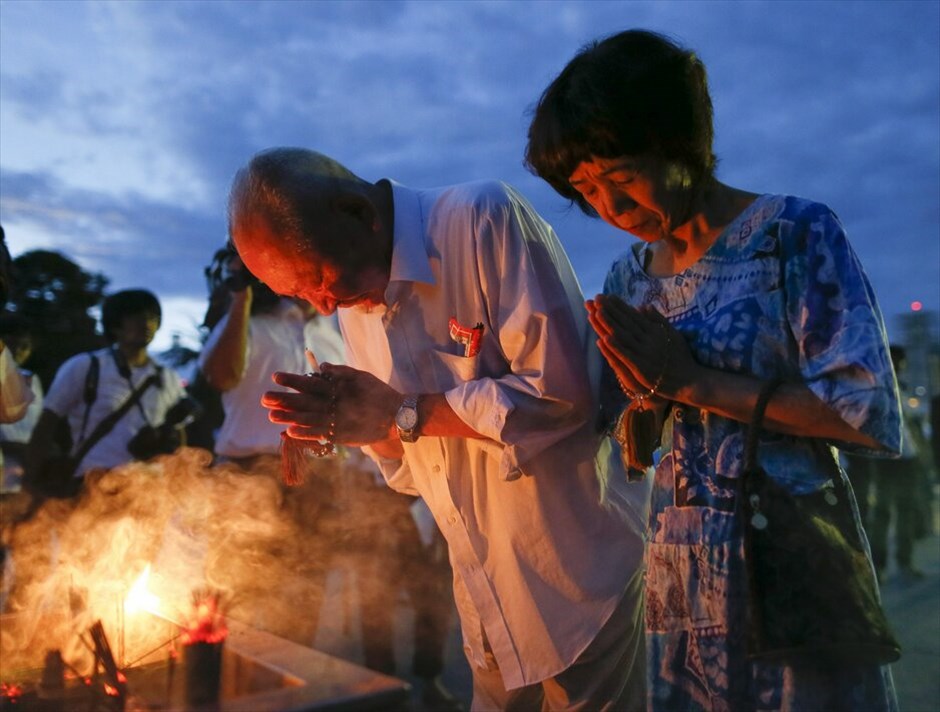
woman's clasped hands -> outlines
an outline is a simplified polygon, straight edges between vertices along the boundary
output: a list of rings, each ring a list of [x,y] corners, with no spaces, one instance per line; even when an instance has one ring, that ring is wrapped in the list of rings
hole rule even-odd
[[[654,399],[681,400],[681,394],[694,380],[699,366],[692,356],[689,348],[682,336],[662,315],[651,309],[639,310],[624,303],[620,298],[610,295],[599,295],[585,303],[590,323],[598,335],[597,343],[602,354],[614,372],[628,399],[644,401]]]

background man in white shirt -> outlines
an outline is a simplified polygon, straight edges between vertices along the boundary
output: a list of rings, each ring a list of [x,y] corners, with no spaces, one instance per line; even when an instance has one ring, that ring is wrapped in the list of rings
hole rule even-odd
[[[393,488],[423,496],[448,542],[465,648],[474,676],[475,709],[639,709],[645,708],[641,606],[642,539],[616,509],[603,507],[595,467],[598,439],[594,431],[596,407],[586,356],[587,328],[582,295],[563,249],[551,229],[516,190],[492,181],[417,192],[385,180],[369,184],[327,156],[299,149],[275,149],[256,156],[235,178],[229,205],[230,234],[246,266],[276,292],[305,299],[326,315],[339,308],[349,366],[325,369],[326,378],[277,373],[274,381],[297,392],[269,392],[263,399],[273,421],[289,425],[292,436],[366,446]]]
[[[166,422],[179,424],[192,410],[179,377],[172,369],[159,367],[146,351],[161,323],[161,308],[156,296],[147,290],[133,289],[117,292],[107,297],[102,306],[102,328],[111,346],[93,352],[74,355],[60,366],[45,398],[43,411],[29,443],[27,457],[30,471],[36,477],[41,461],[57,453],[56,434],[63,419],[69,425],[73,453],[95,432],[99,424],[121,408],[144,383],[153,377],[153,385],[143,390],[140,398],[83,456],[74,474],[78,482],[92,469],[110,469],[139,457],[144,460],[152,455],[143,453],[131,454],[132,442],[146,426],[158,429]],[[88,376],[95,359],[99,373],[90,382]]]

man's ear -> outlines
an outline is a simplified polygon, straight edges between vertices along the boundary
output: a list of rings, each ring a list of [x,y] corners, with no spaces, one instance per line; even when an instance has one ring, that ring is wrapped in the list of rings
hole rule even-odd
[[[364,195],[353,192],[348,192],[335,196],[330,200],[330,207],[335,213],[345,215],[361,222],[370,228],[374,228],[377,223],[377,211],[372,202]]]

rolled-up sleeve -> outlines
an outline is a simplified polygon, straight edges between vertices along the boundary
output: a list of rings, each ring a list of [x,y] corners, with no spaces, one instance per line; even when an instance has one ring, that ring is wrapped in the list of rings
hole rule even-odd
[[[25,416],[28,407],[34,398],[34,394],[27,381],[21,374],[8,348],[4,347],[0,352],[0,423],[10,423],[18,421]]]
[[[898,453],[900,449],[901,427],[899,398],[882,315],[870,283],[858,258],[847,241],[842,225],[832,212],[816,204],[820,212],[809,214],[804,222],[792,224],[793,234],[783,240],[784,278],[788,321],[798,347],[800,371],[807,386],[854,428],[879,442],[887,453]],[[841,442],[839,447],[859,451],[865,449]]]
[[[502,478],[511,480],[523,473],[526,462],[580,429],[592,411],[591,391],[583,354],[586,323],[580,293],[568,262],[550,228],[521,197],[509,191],[509,199],[480,210],[473,233],[477,278],[486,316],[507,367],[506,375],[469,380],[446,392],[447,401],[458,417],[478,432],[503,446],[500,471]]]
[[[403,493],[418,496],[419,492],[416,488],[410,468],[406,461],[399,459],[393,459],[385,458],[377,454],[374,449],[365,445],[361,450],[374,461],[380,473],[390,488]]]

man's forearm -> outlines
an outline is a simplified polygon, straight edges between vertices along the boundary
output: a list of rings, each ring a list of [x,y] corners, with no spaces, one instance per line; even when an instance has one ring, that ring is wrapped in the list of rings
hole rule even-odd
[[[420,395],[418,403],[418,424],[417,431],[420,436],[449,437],[460,437],[481,439],[485,437],[461,420],[448,403],[443,393]]]

